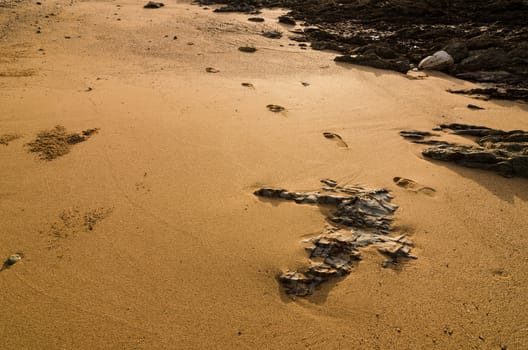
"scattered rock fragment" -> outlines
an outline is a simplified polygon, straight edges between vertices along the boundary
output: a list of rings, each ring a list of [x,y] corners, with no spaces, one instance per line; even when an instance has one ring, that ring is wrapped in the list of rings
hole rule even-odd
[[[144,5],[144,8],[151,9],[156,9],[160,8],[164,6],[164,3],[159,2],[149,1],[148,3]]]
[[[209,67],[205,68],[206,72],[211,73],[217,73],[221,72],[219,70],[212,67]]]
[[[4,145],[7,146],[11,142],[22,137],[20,134],[14,133],[6,133],[8,134],[4,134],[0,135],[0,145]]]
[[[382,266],[386,268],[394,265],[398,263],[398,258],[404,258],[417,259],[417,257],[410,254],[410,247],[403,244],[395,244],[391,243],[386,243],[382,244],[377,248],[379,252],[387,257],[387,260],[383,262]]]
[[[468,104],[467,107],[468,109],[479,110],[483,110],[486,109],[477,105],[472,104]]]
[[[275,113],[279,113],[280,112],[285,111],[285,108],[279,105],[272,104],[268,104],[266,107],[271,111]]]
[[[502,175],[508,177],[523,177],[528,178],[528,132],[521,130],[506,131],[480,126],[453,123],[439,125],[444,130],[451,130],[453,134],[475,137],[476,146],[466,145],[462,145],[440,141],[435,143],[431,143],[433,146],[421,151],[424,156],[432,159],[451,162],[470,168],[478,168],[497,172]],[[422,143],[426,143],[428,140],[421,142],[413,141],[413,142]]]
[[[264,18],[258,17],[252,17],[248,18],[248,21],[255,22],[264,22],[265,20]]]
[[[283,15],[278,17],[278,22],[281,23],[289,25],[296,25],[296,22],[294,18],[290,16],[286,15]]]
[[[329,206],[335,208],[329,212],[327,219],[332,224],[319,235],[306,241],[313,245],[305,249],[309,252],[310,266],[302,271],[286,271],[277,278],[287,294],[304,297],[313,293],[319,285],[332,278],[344,276],[350,273],[355,262],[361,260],[361,250],[374,245],[382,254],[387,256],[388,260],[384,262],[383,266],[395,265],[402,259],[417,258],[411,254],[412,242],[408,241],[404,235],[393,237],[388,236],[391,229],[392,215],[398,207],[390,203],[393,197],[384,189],[371,189],[360,186],[339,186],[336,181],[329,179],[322,179],[322,183],[329,187],[323,187],[323,192],[291,192],[284,189],[270,188],[261,188],[254,192],[255,195],[274,199],[291,200],[301,204],[311,204]]]
[[[301,84],[305,87],[311,86],[310,85],[310,83],[306,82],[301,82]]]
[[[411,130],[402,130],[404,131],[400,131],[400,135],[405,138],[409,139],[418,140],[422,140],[426,137],[436,136],[440,136],[438,134],[434,134],[430,132],[425,131]]]
[[[329,132],[323,132],[323,136],[328,139],[332,139],[337,141],[337,142],[340,147],[348,148],[348,144],[343,140],[341,136],[335,133]]]
[[[272,31],[266,31],[262,33],[262,37],[263,36],[267,38],[274,39],[279,39],[281,38],[283,34],[279,31],[274,30]]]
[[[244,82],[240,84],[245,87],[254,88],[254,85],[251,83],[247,83]]]
[[[0,272],[4,270],[8,269],[13,265],[22,260],[24,256],[22,253],[18,253],[11,255],[5,260],[3,264],[0,268]]]
[[[239,47],[238,50],[242,52],[249,53],[253,53],[257,51],[258,50],[254,47],[250,46],[241,46],[243,47]]]
[[[52,129],[39,132],[35,140],[27,144],[30,152],[38,153],[41,159],[49,161],[69,153],[72,146],[76,144],[87,140],[100,130],[97,128],[89,129],[85,130],[80,133],[70,133],[62,126],[59,125]]]

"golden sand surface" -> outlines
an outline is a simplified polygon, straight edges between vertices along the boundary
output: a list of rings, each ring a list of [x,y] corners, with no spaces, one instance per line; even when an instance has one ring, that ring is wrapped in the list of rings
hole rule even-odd
[[[397,134],[402,129],[429,130],[441,123],[457,122],[510,130],[528,128],[528,105],[520,103],[476,100],[445,92],[449,88],[472,87],[470,83],[433,73],[416,80],[397,73],[334,63],[332,52],[304,50],[287,37],[292,34],[275,20],[282,10],[265,10],[263,23],[252,23],[242,14],[218,14],[183,1],[166,2],[162,9],[142,9],[144,2],[129,0],[41,0],[43,4],[2,1],[0,12],[0,134],[21,136],[0,146],[0,258],[22,252],[22,261],[0,271],[0,349],[502,349],[528,349],[528,181],[423,159],[420,145],[410,143]],[[281,289],[276,278],[282,271],[307,266],[307,257],[302,239],[316,235],[325,225],[323,213],[315,206],[261,200],[251,193],[261,186],[277,186],[300,191],[318,190],[321,178],[390,189],[397,205],[394,234],[406,234],[414,243],[413,253],[419,257],[395,269],[381,267],[384,258],[374,249],[368,250],[350,275],[328,284],[307,298],[289,298]],[[43,131],[59,125],[72,133],[99,128],[86,142],[72,143],[68,153],[50,160],[42,159],[27,146]],[[399,176],[435,190],[425,193],[395,185],[393,178]],[[261,30],[280,30],[286,34],[280,40],[261,37]],[[286,110],[273,114],[266,105],[282,105]],[[237,50],[241,45],[258,48],[253,54]],[[460,136],[447,135],[446,141],[470,142]],[[469,110],[466,104],[475,102],[486,110]],[[341,139],[324,138],[324,132],[336,133]]]

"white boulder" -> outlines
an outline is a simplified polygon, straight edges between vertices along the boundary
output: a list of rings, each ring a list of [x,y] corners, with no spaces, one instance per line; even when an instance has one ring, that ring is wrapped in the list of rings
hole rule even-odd
[[[452,56],[447,53],[448,52],[441,50],[443,51],[438,51],[432,55],[425,58],[420,62],[418,66],[420,69],[437,70],[441,70],[446,68],[454,64],[454,60]]]

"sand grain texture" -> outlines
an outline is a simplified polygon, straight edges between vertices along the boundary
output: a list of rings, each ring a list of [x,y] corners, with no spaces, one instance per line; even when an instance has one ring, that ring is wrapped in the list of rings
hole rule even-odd
[[[475,100],[445,91],[476,87],[469,83],[434,73],[415,81],[397,73],[334,63],[332,53],[302,49],[285,35],[279,39],[264,38],[261,32],[287,30],[275,20],[286,11],[266,9],[260,16],[265,22],[250,22],[247,15],[216,13],[185,2],[168,2],[159,10],[142,9],[144,2],[71,1],[51,0],[38,5],[27,1],[0,8],[0,56],[3,72],[35,72],[31,74],[8,74],[0,77],[0,131],[16,131],[31,141],[37,132],[60,124],[75,132],[96,126],[102,131],[54,161],[39,161],[19,140],[0,149],[0,254],[2,261],[20,251],[25,258],[0,273],[0,303],[4,317],[0,322],[0,348],[5,349],[306,349],[514,349],[527,349],[528,237],[528,181],[519,178],[505,179],[496,174],[423,159],[422,146],[410,143],[397,134],[402,130],[426,130],[443,123],[465,123],[505,130],[528,129],[528,108],[523,104],[500,101],[478,101],[483,110],[474,112],[465,107]],[[383,256],[373,249],[350,275],[306,298],[291,299],[282,292],[276,277],[287,269],[300,269],[308,263],[302,240],[314,236],[325,223],[325,214],[316,206],[282,203],[278,206],[254,196],[252,191],[265,186],[278,186],[308,192],[316,190],[319,179],[391,189],[399,208],[394,217],[394,234],[405,234],[415,245],[412,252],[419,258],[396,269],[383,269]],[[69,232],[59,214],[77,209],[73,234],[57,242],[62,248],[50,247],[50,226],[57,223],[61,233]],[[434,196],[419,195],[392,182],[398,176],[435,189]],[[269,103],[287,107],[287,119],[271,113],[266,107]],[[321,134],[331,131],[347,142],[346,150]],[[469,144],[473,142],[457,135],[445,135],[446,141]],[[110,215],[89,214],[95,208],[113,208]],[[254,54],[238,52],[238,46],[259,47]],[[218,73],[210,75],[205,68],[214,66]],[[255,88],[240,86],[249,81]]]

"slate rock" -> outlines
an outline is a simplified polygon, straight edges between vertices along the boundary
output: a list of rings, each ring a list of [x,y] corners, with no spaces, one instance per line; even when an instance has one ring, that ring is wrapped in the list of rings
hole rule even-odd
[[[490,70],[498,68],[503,68],[508,66],[509,60],[506,53],[503,49],[497,48],[490,48],[488,49],[475,51],[471,51],[469,56],[461,61],[456,68],[457,71],[483,71]]]
[[[410,255],[412,243],[406,239],[404,235],[393,237],[387,236],[390,231],[391,216],[398,207],[390,203],[393,197],[384,189],[372,189],[360,186],[340,186],[336,181],[329,179],[324,179],[320,181],[328,187],[323,187],[323,192],[292,192],[281,188],[267,187],[260,188],[255,191],[255,195],[268,198],[294,201],[299,204],[328,205],[336,208],[328,213],[327,217],[329,221],[340,221],[340,227],[331,225],[321,234],[308,240],[313,245],[306,248],[310,255],[310,266],[300,271],[286,271],[277,278],[287,294],[304,297],[314,293],[319,285],[330,279],[348,275],[353,270],[353,264],[361,259],[361,250],[372,245],[378,247],[381,252],[390,252],[393,265],[398,263],[398,258],[416,258]]]
[[[511,177],[515,176],[528,178],[528,132],[521,130],[504,131],[483,126],[469,125],[454,123],[449,124],[440,124],[441,130],[451,130],[454,134],[474,137],[476,145],[461,145],[438,140],[429,140],[426,135],[423,139],[414,140],[412,142],[428,144],[433,146],[423,150],[422,153],[425,157],[443,161],[453,162],[460,165],[471,168],[478,168],[497,172],[502,175],[507,177]]]
[[[457,40],[451,40],[447,45],[443,47],[443,51],[447,52],[453,59],[455,63],[457,63],[469,56],[469,51],[466,44],[464,42]]]

